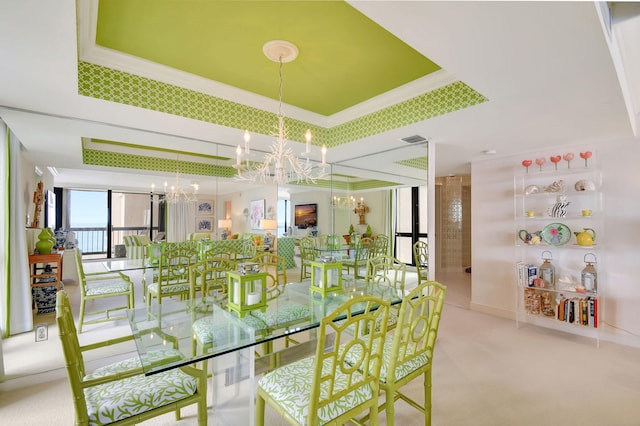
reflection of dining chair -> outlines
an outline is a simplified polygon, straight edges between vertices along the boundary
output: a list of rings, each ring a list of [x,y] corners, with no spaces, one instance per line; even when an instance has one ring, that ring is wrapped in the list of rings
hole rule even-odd
[[[388,251],[389,237],[383,234],[378,234],[373,238],[372,247],[369,254],[370,257],[374,257],[382,255],[387,255]]]
[[[254,256],[249,262],[259,264],[262,271],[267,273],[267,293],[281,285],[287,284],[286,268],[284,258],[275,254],[266,252],[264,253],[260,253]]]
[[[370,249],[372,244],[372,240],[366,237],[360,239],[355,245],[353,249],[354,253],[354,257],[352,258],[342,260],[343,269],[345,269],[347,274],[350,274],[351,269],[353,269],[353,278],[363,278],[367,275],[361,275],[360,271],[362,268],[366,268]]]
[[[198,424],[202,426],[207,425],[206,372],[192,367],[183,367],[149,376],[144,374],[140,357],[127,359],[87,372],[84,364],[83,353],[90,350],[107,347],[133,340],[133,334],[103,342],[80,346],[69,301],[65,291],[59,291],[57,295],[56,318],[74,403],[76,425],[96,425],[100,424],[121,425],[132,425],[172,411],[176,412],[176,420],[180,420],[180,408],[197,403]],[[143,355],[149,362],[175,361],[182,358],[182,353],[170,346],[165,349],[149,352]]]
[[[78,324],[78,332],[81,333],[84,325],[126,318],[125,314],[115,317],[110,316],[111,312],[134,308],[134,287],[128,276],[119,272],[107,272],[85,273],[82,263],[82,257],[80,249],[75,249],[75,257],[80,287],[80,292],[81,300]],[[125,304],[100,310],[94,310],[86,313],[86,307],[87,301],[93,301],[106,298],[119,298],[127,300]],[[90,320],[85,320],[85,316],[99,316]]]
[[[291,424],[305,425],[332,424],[342,424],[368,410],[372,419],[371,424],[377,424],[378,376],[380,371],[383,343],[386,333],[386,326],[366,334],[359,330],[372,330],[376,321],[385,325],[390,303],[371,296],[361,296],[349,300],[321,320],[316,355],[277,368],[263,376],[259,381],[256,403],[256,424],[260,426],[264,425],[265,404],[268,404]],[[345,362],[347,354],[362,348],[366,348],[353,366]],[[335,337],[335,344],[331,346],[325,344],[330,337]],[[347,329],[355,330],[355,334],[345,333]]]
[[[158,280],[148,285],[146,299],[147,307],[151,307],[151,302],[154,297],[158,299],[158,303],[161,304],[164,297],[180,296],[184,299],[188,298],[190,293],[189,271],[189,267],[197,262],[199,253],[196,244],[196,248],[185,248],[178,246],[174,246],[168,249],[162,254],[158,270]]]
[[[430,281],[421,284],[405,296],[401,305],[398,324],[394,332],[385,336],[382,364],[379,377],[380,388],[385,394],[385,403],[379,406],[379,411],[386,410],[387,425],[394,425],[394,404],[398,399],[402,399],[413,407],[424,413],[426,426],[431,424],[431,397],[433,356],[446,289],[444,285],[434,281]],[[403,386],[422,375],[424,378],[424,405],[420,404],[399,391]],[[360,354],[356,351],[347,355],[348,362],[355,366]]]
[[[201,293],[203,299],[210,296],[215,296],[218,300],[226,295],[227,291],[227,272],[236,268],[236,262],[229,259],[228,256],[214,256],[195,263],[189,267],[190,294],[189,299],[195,301],[197,291]]]
[[[301,263],[300,270],[300,281],[311,277],[311,262],[316,259],[316,254],[314,248],[314,239],[310,237],[303,237],[299,243],[299,247]]]
[[[429,271],[428,266],[428,244],[424,241],[418,241],[413,245],[413,249],[414,261],[416,266],[418,278],[418,284],[428,280],[428,275]]]
[[[384,255],[379,255],[368,260],[366,281],[379,286],[380,291],[391,291],[395,294],[403,294],[404,290],[406,274],[406,265],[392,256]],[[389,318],[388,329],[394,328],[398,320],[400,305],[395,305],[391,307]]]

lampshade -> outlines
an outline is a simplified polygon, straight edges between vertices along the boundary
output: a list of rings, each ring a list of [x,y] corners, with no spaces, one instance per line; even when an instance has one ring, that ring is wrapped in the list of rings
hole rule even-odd
[[[262,219],[260,223],[260,228],[264,230],[273,230],[277,229],[277,221],[273,219]]]
[[[223,229],[231,228],[232,226],[232,220],[230,219],[222,219],[218,220],[218,228]]]

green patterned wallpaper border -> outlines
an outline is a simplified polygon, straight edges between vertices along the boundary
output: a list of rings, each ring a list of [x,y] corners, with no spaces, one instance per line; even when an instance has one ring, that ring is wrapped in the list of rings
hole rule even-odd
[[[98,144],[131,148],[143,150],[147,150],[157,152],[162,152],[175,154],[180,155],[187,155],[197,157],[205,158],[211,160],[228,161],[232,158],[229,157],[219,156],[200,153],[163,148],[140,145],[133,144],[99,139],[95,139],[91,138],[90,142],[94,144]]]
[[[423,170],[427,170],[428,168],[428,158],[429,157],[425,156],[423,157],[419,157],[411,159],[403,160],[395,162],[395,164],[411,167]]]
[[[190,161],[176,160],[155,157],[83,148],[83,164],[132,169],[138,169],[162,172],[178,172],[186,174],[206,176],[212,177],[216,176],[228,178],[232,178],[236,175],[236,171],[233,167],[227,166]]]
[[[273,133],[277,114],[181,87],[79,60],[78,67],[78,90],[81,95],[167,113],[233,128],[243,129],[268,135]],[[458,81],[432,91],[331,128],[325,128],[289,118],[286,119],[290,139],[303,143],[303,133],[310,128],[314,135],[313,145],[332,147],[459,110],[488,101],[488,99],[462,82]]]

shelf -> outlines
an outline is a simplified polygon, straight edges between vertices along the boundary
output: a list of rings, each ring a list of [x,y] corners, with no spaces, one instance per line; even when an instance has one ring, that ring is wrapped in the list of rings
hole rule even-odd
[[[597,162],[589,161],[589,167],[585,168],[583,159],[574,159],[571,170],[567,168],[567,162],[559,162],[557,170],[547,164],[547,169],[539,172],[534,164],[527,174],[522,166],[514,168],[514,245],[516,249],[516,268],[515,280],[517,288],[516,308],[518,321],[556,329],[567,332],[598,338],[598,324],[603,312],[606,282],[598,265],[605,253],[606,235],[604,228],[602,175]],[[544,285],[543,276],[555,275],[557,286],[581,282],[583,270],[588,274],[595,274],[593,265],[587,270],[587,263],[592,258],[597,259],[596,263],[598,292],[578,292],[575,287],[559,288],[529,287],[533,284]],[[529,235],[545,231],[546,241],[557,241],[551,238],[552,223],[558,223],[569,229],[570,238],[564,245],[552,245],[542,241],[538,244],[526,244],[518,237],[523,229]],[[594,229],[597,239],[592,246],[578,245],[575,233],[587,228]],[[593,189],[583,191],[576,190],[576,185]],[[562,189],[558,191],[544,191],[545,188]],[[591,215],[582,215],[581,211],[591,211]],[[591,289],[587,281],[591,278],[587,276],[584,285]],[[538,192],[524,194],[537,188]],[[526,212],[534,212],[534,216],[528,216]],[[552,212],[563,216],[551,216]],[[562,240],[568,240],[563,232]]]

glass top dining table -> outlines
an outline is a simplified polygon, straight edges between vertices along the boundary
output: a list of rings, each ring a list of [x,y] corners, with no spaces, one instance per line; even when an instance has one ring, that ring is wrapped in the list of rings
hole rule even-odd
[[[374,295],[393,304],[400,303],[403,296],[402,292],[386,285],[358,280],[344,280],[342,290],[325,295],[311,290],[309,281],[287,284],[270,290],[267,295],[267,308],[247,312],[243,315],[228,309],[226,296],[220,297],[197,298],[192,301],[181,301],[165,298],[161,304],[155,303],[148,309],[144,307],[128,310],[128,318],[145,375],[150,375],[242,350],[318,328],[322,318],[346,300],[363,295]],[[165,356],[168,351],[174,355]]]

